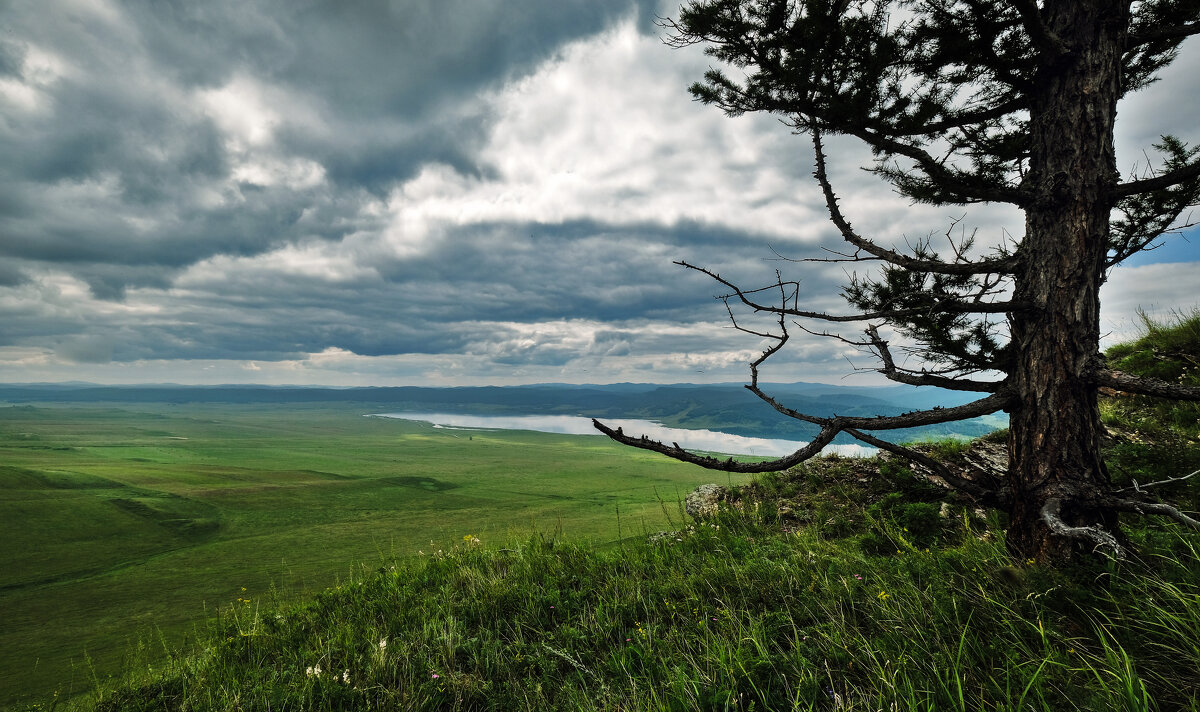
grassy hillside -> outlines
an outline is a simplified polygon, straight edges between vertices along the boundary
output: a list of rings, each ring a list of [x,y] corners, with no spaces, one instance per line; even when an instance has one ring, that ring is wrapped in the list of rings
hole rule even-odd
[[[180,406],[141,404],[133,406],[0,406],[0,646],[0,706],[35,693],[82,691],[120,671],[124,656],[139,640],[160,639],[174,646],[217,609],[234,601],[320,590],[348,577],[356,562],[402,557],[449,546],[469,532],[491,543],[537,531],[562,531],[582,541],[614,541],[620,525],[635,533],[665,524],[659,496],[673,500],[709,477],[691,468],[612,444],[605,439],[505,431],[458,433],[412,422],[362,417],[363,410],[336,406],[196,405]]]
[[[56,708],[132,710],[1200,710],[1200,534],[1165,522],[1122,519],[1140,557],[1064,571],[1047,570],[1006,556],[1001,516],[967,507],[913,476],[901,462],[827,459],[732,486],[724,507],[715,517],[696,521],[669,507],[653,520],[654,498],[637,495],[714,477],[609,447],[601,441],[513,433],[473,470],[455,475],[464,446],[431,429],[357,436],[357,426],[332,415],[318,428],[279,425],[279,416],[243,414],[245,472],[212,463],[236,434],[206,436],[212,448],[167,453],[162,441],[79,449],[98,461],[69,470],[82,480],[27,466],[10,476],[37,492],[92,491],[129,522],[130,540],[146,538],[147,527],[207,543],[184,549],[228,558],[250,557],[239,572],[251,577],[271,527],[297,538],[319,531],[301,542],[315,553],[373,527],[374,517],[346,514],[366,510],[390,480],[436,508],[437,497],[476,495],[417,523],[438,535],[415,556],[400,546],[372,557],[352,556],[350,545],[334,554],[369,563],[348,569],[341,582],[308,599],[221,580],[219,602],[186,645],[145,637],[130,643],[122,677],[98,680],[90,696]],[[1103,409],[1113,435],[1107,458],[1117,482],[1181,478],[1158,489],[1190,511],[1200,508],[1200,477],[1181,479],[1200,464],[1200,427],[1190,405],[1169,405],[1113,393]],[[488,511],[575,511],[582,536],[602,535],[603,525],[584,515],[590,505],[606,512],[614,497],[664,534],[648,537],[640,531],[600,547],[570,534],[517,535]],[[1200,332],[1193,317],[1170,328],[1153,326],[1144,340],[1109,353],[1117,368],[1145,374],[1170,359],[1186,362],[1171,378],[1194,379]],[[591,473],[598,467],[625,489],[576,493],[566,501],[536,499],[563,493],[562,473]],[[398,442],[423,474],[394,474]],[[190,474],[181,483],[150,465],[170,461]],[[142,432],[144,438],[183,438],[176,424]],[[54,709],[53,685],[23,709]],[[263,538],[240,541],[223,537],[258,523]],[[137,600],[130,596],[116,615],[136,616]],[[965,444],[937,445],[942,456],[961,454]],[[572,450],[574,459],[546,467],[548,457]],[[56,611],[34,612],[44,630]],[[336,437],[337,452],[322,451],[325,436]],[[104,471],[102,452],[121,463]],[[50,438],[37,447],[68,447]]]
[[[944,518],[926,491],[894,466],[886,483],[906,493],[898,499],[857,481],[862,466],[829,460],[757,485],[742,506],[649,543],[644,536],[607,552],[542,536],[493,548],[467,537],[452,548],[373,567],[301,605],[234,601],[222,608],[197,643],[182,649],[145,649],[122,682],[99,690],[95,710],[808,710],[1099,710],[1200,709],[1200,541],[1175,531],[1135,529],[1135,539],[1159,552],[1141,562],[1060,573],[1008,560],[995,522],[954,506]],[[830,508],[804,526],[771,502],[811,476],[833,482],[823,497]]]

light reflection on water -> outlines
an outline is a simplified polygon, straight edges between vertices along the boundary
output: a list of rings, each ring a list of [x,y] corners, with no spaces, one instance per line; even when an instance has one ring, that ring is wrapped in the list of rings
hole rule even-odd
[[[788,455],[805,446],[807,442],[741,436],[715,431],[672,428],[648,420],[628,419],[600,419],[612,428],[622,428],[627,435],[644,436],[667,443],[675,442],[686,449],[732,454],[768,457],[778,457]],[[591,417],[555,415],[484,415],[406,412],[374,414],[381,417],[427,422],[441,428],[526,430],[562,434],[603,436],[593,426]],[[874,448],[851,444],[826,446],[825,452],[848,456],[871,456],[877,452]]]

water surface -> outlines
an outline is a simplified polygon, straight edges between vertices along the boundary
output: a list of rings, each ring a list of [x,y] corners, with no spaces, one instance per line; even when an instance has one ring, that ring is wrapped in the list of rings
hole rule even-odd
[[[788,455],[805,446],[807,442],[741,436],[712,430],[671,428],[652,421],[635,419],[600,419],[608,426],[622,429],[628,435],[641,436],[667,443],[675,442],[685,449],[731,454],[767,457],[779,457]],[[561,434],[605,436],[593,428],[591,417],[556,415],[483,415],[409,412],[378,413],[377,416],[432,423],[435,427],[470,430],[525,430]],[[875,454],[875,449],[855,444],[826,446],[825,452],[848,456],[869,456]]]

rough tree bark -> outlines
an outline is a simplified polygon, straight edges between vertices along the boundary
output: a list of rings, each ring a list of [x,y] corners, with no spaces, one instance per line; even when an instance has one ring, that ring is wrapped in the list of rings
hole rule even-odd
[[[1054,535],[1041,513],[1045,503],[1053,497],[1069,503],[1060,516],[1068,526],[1100,524],[1115,533],[1117,515],[1099,505],[1111,492],[1110,480],[1101,455],[1102,428],[1096,388],[1091,380],[1099,347],[1100,287],[1104,279],[1112,202],[1110,194],[1118,179],[1113,142],[1122,52],[1127,31],[1125,3],[1120,0],[1048,4],[1043,22],[1062,45],[1057,52],[1045,52],[1032,85],[1029,129],[1031,164],[1027,185],[1034,197],[1026,207],[1026,232],[1019,251],[1022,263],[1014,284],[1014,300],[1033,306],[1010,315],[1011,351],[1014,361],[1010,380],[1015,402],[1010,413],[1010,488],[1013,499],[1007,545],[1017,556],[1058,561],[1069,559],[1081,547],[1095,547],[1095,542]]]

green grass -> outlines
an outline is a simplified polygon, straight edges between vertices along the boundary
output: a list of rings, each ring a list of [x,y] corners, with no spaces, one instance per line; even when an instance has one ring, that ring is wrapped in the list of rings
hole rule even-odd
[[[1105,425],[1119,436],[1106,453],[1106,460],[1118,484],[1128,486],[1134,481],[1143,484],[1158,479],[1181,478],[1200,469],[1200,403],[1171,401],[1127,394],[1119,394],[1101,401],[1101,413]],[[1172,321],[1160,323],[1143,316],[1143,335],[1136,340],[1112,347],[1106,353],[1109,364],[1119,370],[1193,387],[1200,387],[1200,311],[1178,314]],[[1167,500],[1182,503],[1189,509],[1200,507],[1200,476],[1168,484],[1155,490]]]
[[[0,634],[0,705],[57,690],[66,697],[119,673],[125,653],[140,640],[160,637],[171,645],[182,644],[208,615],[237,598],[289,597],[325,588],[347,578],[357,563],[447,548],[468,533],[492,542],[537,531],[562,531],[580,541],[603,543],[617,539],[618,521],[630,533],[663,526],[660,498],[674,500],[713,475],[597,438],[508,431],[454,432],[398,420],[361,417],[369,411],[345,406],[303,407],[139,405],[135,407],[0,407]]]
[[[1131,519],[1126,529],[1144,558],[1060,572],[1010,560],[995,515],[983,519],[957,504],[941,515],[942,494],[895,465],[831,458],[736,487],[734,502],[715,519],[694,523],[671,506],[654,501],[659,525],[675,532],[651,544],[640,525],[631,537],[598,547],[590,540],[552,533],[514,536],[459,526],[414,557],[381,552],[363,564],[342,568],[341,581],[306,599],[287,591],[228,585],[186,643],[150,632],[126,637],[121,675],[86,678],[91,693],[56,706],[51,687],[21,707],[25,710],[594,710],[1200,710],[1200,536]],[[457,493],[446,478],[392,475],[425,495]],[[237,547],[213,554],[237,558]]]
[[[1168,531],[1175,554],[1129,566],[1064,573],[1011,564],[999,539],[983,527],[957,525],[956,543],[927,549],[905,546],[885,556],[865,552],[858,534],[830,540],[809,527],[785,536],[761,508],[730,512],[654,545],[641,540],[607,551],[541,536],[493,549],[469,542],[421,557],[380,564],[299,605],[230,602],[208,625],[201,640],[185,650],[147,647],[130,661],[128,678],[99,690],[95,710],[826,710],[1200,710],[1200,559],[1196,540]]]
[[[453,433],[415,424],[364,418],[353,409],[189,406],[128,409],[0,408],[0,534],[9,545],[0,556],[0,703],[22,699],[21,710],[1050,710],[1200,710],[1200,535],[1160,522],[1121,518],[1138,557],[1058,572],[1010,560],[998,517],[953,503],[901,464],[828,458],[735,486],[717,519],[691,523],[671,504],[714,475],[592,438],[511,432]],[[1115,483],[1183,477],[1200,461],[1194,405],[1169,405],[1118,395],[1103,404],[1105,423],[1116,434],[1105,455]],[[1146,339],[1108,353],[1116,368],[1195,384],[1195,315],[1172,327],[1148,324]],[[1154,489],[1193,512],[1200,502],[1200,476]],[[938,457],[961,457],[965,443],[929,444]],[[1158,361],[1185,363],[1177,373]]]

